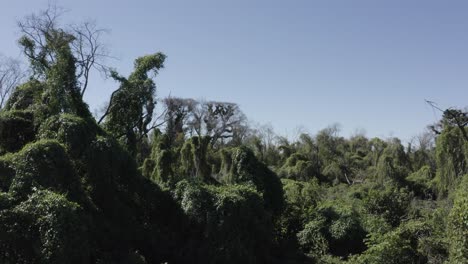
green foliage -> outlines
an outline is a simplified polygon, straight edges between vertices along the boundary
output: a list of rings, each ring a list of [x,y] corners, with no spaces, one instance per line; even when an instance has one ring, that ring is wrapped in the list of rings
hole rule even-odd
[[[76,60],[72,53],[70,46],[75,37],[62,30],[55,28],[52,22],[42,29],[36,28],[34,34],[28,34],[24,36],[19,40],[19,44],[23,47],[23,51],[28,58],[35,77],[40,78],[45,81],[41,83],[33,80],[27,85],[22,88],[20,92],[15,92],[11,99],[7,104],[7,108],[22,108],[34,105],[42,110],[41,114],[44,119],[51,115],[63,113],[71,113],[83,117],[91,117],[88,107],[81,98],[80,89],[77,82]],[[33,91],[30,87],[40,87],[39,91]]]
[[[367,234],[363,227],[362,220],[356,207],[350,204],[339,202],[333,202],[329,200],[323,202],[309,214],[308,220],[301,231],[297,233],[298,242],[303,251],[307,253],[319,262],[323,262],[321,259],[327,255],[345,258],[352,254],[357,254],[365,250],[366,248],[363,240]]]
[[[315,243],[308,243],[311,230],[304,226],[310,214],[312,214],[318,204],[321,200],[323,195],[321,188],[316,180],[313,180],[309,182],[296,181],[288,179],[282,179],[285,201],[284,210],[280,218],[277,223],[277,229],[279,229],[277,236],[280,243],[283,248],[294,248],[301,244],[308,248],[313,247],[312,251],[321,251],[315,248]],[[301,231],[302,233],[299,237],[298,233]]]
[[[418,170],[419,171],[414,172],[407,177],[406,176],[406,181],[408,181],[415,192],[415,193],[421,197],[432,197],[433,191],[435,188],[432,181],[434,177],[434,173],[432,169],[428,166],[427,165],[422,167]]]
[[[70,48],[70,44],[74,37],[60,30],[56,31],[48,32],[51,36],[47,38],[48,43],[47,43],[56,55],[55,63],[46,68],[46,86],[47,88],[42,95],[42,101],[48,105],[48,109],[51,114],[68,113],[72,113],[81,117],[92,117],[87,106],[81,98],[80,89],[78,86],[76,78],[76,69],[75,64],[76,60],[73,56]]]
[[[332,181],[336,184],[340,183],[340,178],[342,178],[343,173],[338,163],[334,162],[332,162],[323,169],[323,172],[322,172],[325,177]]]
[[[30,142],[35,139],[34,122],[34,117],[32,112],[26,111],[8,111],[4,112],[0,112],[0,153],[14,152],[20,150],[26,143]]]
[[[68,193],[69,197],[77,199],[80,194],[80,185],[79,180],[74,172],[71,162],[63,146],[56,141],[48,140],[41,140],[27,145],[18,153],[11,157],[15,172],[15,176],[12,181],[9,190],[15,197],[24,198],[35,189],[49,189],[63,194]]]
[[[326,202],[318,207],[312,218],[317,215],[318,219],[323,218],[325,219],[321,230],[321,234],[326,237],[329,246],[329,252],[333,255],[342,257],[346,257],[351,254],[356,254],[361,252],[366,248],[363,241],[366,235],[362,222],[358,213],[353,205],[347,205],[343,204]]]
[[[314,208],[320,201],[323,195],[321,190],[321,186],[318,184],[317,180],[312,180],[308,182],[297,181],[286,179],[282,179],[285,200],[289,207],[297,208],[297,210],[306,214],[310,213],[310,209]]]
[[[97,134],[102,134],[99,127],[91,120],[82,118],[69,114],[53,115],[40,125],[38,133],[38,138],[43,139],[54,139],[65,145],[69,153],[76,157],[80,157]]]
[[[382,217],[389,224],[394,227],[398,226],[400,223],[402,218],[407,214],[408,210],[413,194],[405,188],[399,188],[396,186],[389,185],[383,189],[372,188],[368,193],[364,200],[364,205],[368,213],[378,216]]]
[[[458,188],[455,198],[454,204],[449,216],[448,226],[447,231],[448,229],[449,253],[449,263],[464,263],[468,262],[468,175],[464,175],[463,179]]]
[[[251,187],[240,185],[233,185],[217,187],[195,182],[182,181],[177,184],[174,195],[184,211],[196,224],[191,231],[197,236],[189,238],[191,247],[190,256],[193,262],[224,263],[263,263],[268,262],[268,252],[271,247],[271,240],[272,228],[270,215],[263,207],[262,197]],[[197,237],[203,237],[202,241]]]
[[[185,142],[180,152],[181,156],[182,173],[187,176],[193,178],[195,177],[208,182],[210,181],[211,173],[211,168],[207,162],[207,154],[210,141],[210,137],[192,137]]]
[[[398,139],[393,139],[386,147],[383,151],[381,155],[378,160],[377,167],[377,176],[379,183],[383,184],[389,181],[400,183],[404,181],[404,179],[408,174],[411,168],[410,167],[409,158],[405,152],[403,147]]]
[[[153,178],[157,181],[159,182],[166,183],[171,183],[173,175],[171,166],[172,164],[172,156],[170,151],[166,150],[162,150],[158,155],[157,157],[156,164],[156,168],[157,168],[154,172]]]
[[[424,263],[428,260],[417,251],[417,247],[418,239],[421,237],[427,236],[429,231],[426,225],[420,222],[409,222],[401,226],[383,235],[383,236],[371,237],[368,242],[368,249],[361,255],[354,257],[348,262],[354,264],[363,264],[386,263],[393,264]]]
[[[422,235],[415,233],[419,236],[417,248],[418,253],[426,258],[428,263],[435,263],[433,264],[445,263],[448,257],[448,240],[446,236],[447,218],[450,210],[447,205],[447,201],[441,201],[439,207],[435,209],[430,208],[427,213],[422,216],[419,221],[425,224],[426,232]]]
[[[37,80],[32,79],[16,88],[12,94],[9,98],[5,106],[5,110],[32,110],[38,107],[41,101],[41,97],[42,93],[46,88],[45,84]]]
[[[222,175],[224,183],[233,184],[252,184],[258,192],[262,194],[265,203],[265,207],[276,215],[279,215],[283,208],[284,203],[283,192],[281,182],[275,173],[262,163],[258,161],[251,150],[246,147],[238,147],[230,150],[230,159],[229,154],[225,153],[223,158],[222,171],[226,174]]]
[[[162,134],[161,135],[159,131],[155,131],[153,139],[153,147],[150,156],[144,162],[142,167],[142,171],[144,176],[149,178],[156,182],[163,187],[174,187],[178,180],[175,173],[174,164],[175,166],[174,154],[170,147],[169,140],[167,136]]]
[[[46,190],[33,192],[27,200],[21,203],[10,210],[6,210],[0,211],[0,261],[3,263],[85,263],[89,261],[90,255],[90,241],[88,235],[88,227],[89,223],[83,213],[81,207],[77,204],[68,200],[65,196]]]
[[[112,94],[109,105],[103,117],[105,117],[105,127],[115,138],[119,139],[123,138],[126,148],[134,155],[136,155],[137,146],[150,130],[150,125],[156,103],[155,98],[156,86],[154,81],[147,75],[152,72],[155,74],[162,68],[166,56],[161,53],[150,54],[136,59],[134,65],[134,71],[130,74],[128,78],[121,76],[115,71],[111,72],[111,77],[120,83],[120,87]]]
[[[465,141],[459,129],[454,127],[446,127],[439,136],[436,141],[436,160],[437,168],[435,182],[439,195],[446,195],[448,191],[453,189],[457,184],[461,177],[468,172],[468,168],[467,164],[468,160],[468,142]]]
[[[177,246],[181,244],[185,221],[184,214],[168,194],[163,192],[154,184],[140,176],[133,158],[91,119],[86,106],[76,94],[73,69],[67,68],[74,59],[67,56],[68,48],[64,47],[63,61],[57,54],[57,65],[52,65],[47,73],[45,82],[32,81],[18,89],[8,103],[9,111],[1,112],[2,130],[2,147],[9,151],[18,151],[0,157],[0,263],[127,263],[143,259],[150,263],[181,262],[182,257],[177,254]]]
[[[160,52],[135,59],[134,71],[126,78],[113,71],[110,75],[119,83],[102,118],[96,123],[82,99],[76,72],[77,61],[70,47],[74,36],[52,26],[50,31],[36,32],[44,40],[41,44],[26,36],[19,40],[36,76],[15,90],[0,115],[0,263],[285,263],[306,262],[329,263],[468,263],[468,209],[468,146],[465,129],[466,112],[452,109],[445,111],[435,150],[430,143],[415,150],[410,145],[406,151],[399,140],[368,139],[362,135],[345,138],[338,136],[338,126],[326,128],[313,137],[303,133],[295,143],[275,136],[271,130],[251,132],[245,125],[244,116],[235,104],[212,102],[201,104],[193,100],[173,100],[167,116],[166,135],[156,130],[152,139],[147,136],[157,125],[154,121],[156,84],[150,74],[157,74],[167,57]],[[248,143],[255,151],[240,145]],[[195,134],[208,136],[184,137]],[[437,188],[437,200],[432,196]]]
[[[286,159],[285,163],[280,169],[278,173],[281,177],[289,178],[291,179],[307,181],[315,176],[317,170],[317,166],[312,161],[308,160],[308,158],[303,155],[298,153],[294,153]]]
[[[320,258],[320,256],[327,254],[329,245],[326,237],[323,233],[325,232],[326,224],[326,217],[319,216],[312,220],[308,222],[304,227],[304,229],[297,233],[298,241],[303,251],[304,251],[311,255],[315,258]]]

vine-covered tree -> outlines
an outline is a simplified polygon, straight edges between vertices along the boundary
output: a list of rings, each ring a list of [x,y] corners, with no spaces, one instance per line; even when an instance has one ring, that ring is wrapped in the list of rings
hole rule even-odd
[[[105,60],[110,57],[109,52],[102,39],[104,35],[107,31],[97,26],[95,22],[91,21],[86,21],[78,24],[66,25],[61,25],[60,20],[63,17],[65,10],[55,5],[49,5],[47,9],[32,14],[19,21],[18,25],[23,36],[20,38],[19,43],[30,62],[32,73],[34,78],[45,79],[46,72],[57,62],[57,56],[56,51],[61,45],[63,40],[57,35],[67,35],[70,51],[74,58],[76,81],[80,91],[80,96],[83,97],[88,87],[91,72],[95,70],[103,74],[107,74],[110,68],[105,64]]]
[[[98,122],[99,123],[103,122],[106,129],[118,139],[123,141],[131,153],[135,155],[138,148],[142,141],[148,134],[152,130],[158,126],[153,120],[156,103],[155,95],[156,91],[156,87],[155,83],[149,74],[156,75],[163,66],[166,56],[161,53],[157,53],[141,57],[135,60],[134,67],[134,71],[126,78],[120,75],[115,71],[111,71],[111,77],[120,83],[120,87],[112,93],[109,103],[104,113]]]

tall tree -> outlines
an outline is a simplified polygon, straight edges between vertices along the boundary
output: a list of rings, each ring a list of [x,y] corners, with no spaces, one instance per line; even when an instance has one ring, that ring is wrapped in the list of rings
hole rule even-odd
[[[196,112],[196,108],[199,103],[192,99],[188,99],[173,97],[168,97],[163,100],[164,105],[165,109],[166,134],[169,138],[171,144],[178,138],[183,138],[187,129],[187,125],[195,122],[189,119],[193,119]]]
[[[134,71],[126,78],[120,75],[115,71],[111,71],[111,77],[120,83],[120,87],[112,93],[109,103],[105,112],[98,122],[100,123],[104,121],[104,125],[116,138],[121,139],[125,142],[131,152],[135,153],[138,143],[142,141],[148,134],[153,129],[159,125],[152,122],[156,101],[155,97],[156,87],[155,83],[149,75],[152,72],[155,76],[162,67],[166,57],[163,53],[156,53],[141,57],[135,60],[134,67]]]
[[[91,71],[96,70],[101,73],[107,74],[109,69],[105,64],[105,60],[110,57],[107,48],[102,39],[107,30],[97,27],[96,23],[92,21],[86,21],[79,24],[69,25],[60,25],[60,19],[65,11],[61,8],[51,4],[47,9],[27,16],[18,22],[18,26],[23,36],[19,41],[25,54],[30,61],[34,77],[41,79],[45,79],[45,74],[57,61],[57,57],[55,52],[61,44],[56,33],[59,32],[70,37],[69,41],[71,53],[75,59],[74,62],[76,69],[77,83],[80,89],[80,96],[82,97],[87,89]]]
[[[226,139],[236,140],[240,140],[243,136],[243,122],[245,121],[245,117],[237,104],[230,103],[216,102],[207,102],[204,106],[206,110],[206,115],[204,119],[207,134],[212,138],[212,142],[217,142],[219,139],[223,144]]]

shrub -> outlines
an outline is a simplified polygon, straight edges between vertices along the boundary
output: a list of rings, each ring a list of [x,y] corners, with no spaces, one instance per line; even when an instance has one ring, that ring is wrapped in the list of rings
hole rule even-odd
[[[65,196],[51,192],[47,190],[38,190],[30,195],[27,200],[10,210],[0,211],[0,228],[2,235],[0,235],[0,262],[5,263],[85,263],[89,261],[90,253],[88,234],[88,223],[79,205],[68,200]]]
[[[283,209],[284,204],[284,196],[281,182],[277,175],[264,164],[258,161],[252,151],[246,147],[239,147],[230,150],[230,154],[225,153],[223,158],[221,167],[222,181],[229,184],[252,184],[258,192],[262,194],[265,205],[265,208],[272,211],[274,215],[279,215]]]
[[[0,117],[0,154],[3,154],[7,152],[12,152],[20,150],[25,144],[34,140],[35,136],[33,115],[32,112],[24,111],[9,111],[5,112],[1,112]]]
[[[192,229],[192,235],[188,254],[191,256],[193,262],[223,263],[263,263],[267,262],[272,239],[272,225],[270,216],[264,208],[261,196],[251,187],[240,185],[232,185],[216,187],[197,182],[183,180],[178,183],[174,192],[174,197],[178,200],[187,216],[196,224]]]

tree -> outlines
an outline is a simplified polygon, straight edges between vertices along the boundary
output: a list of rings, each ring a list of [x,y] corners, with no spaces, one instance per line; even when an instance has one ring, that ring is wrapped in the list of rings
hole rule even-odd
[[[47,9],[27,16],[18,22],[18,26],[23,36],[18,42],[23,49],[24,53],[30,61],[33,72],[33,76],[40,79],[44,79],[46,71],[50,69],[57,61],[57,57],[54,51],[61,45],[60,41],[57,37],[57,32],[70,37],[69,41],[71,52],[75,60],[77,82],[80,88],[80,96],[82,97],[87,89],[91,71],[96,70],[101,73],[107,74],[109,68],[104,63],[106,59],[110,57],[106,46],[102,40],[103,35],[108,31],[98,27],[94,21],[86,21],[79,24],[63,26],[59,21],[65,11],[61,8],[50,4]]]
[[[6,101],[17,86],[21,83],[25,76],[25,71],[21,67],[19,61],[1,56],[0,57],[0,108],[4,108],[3,107]]]
[[[210,102],[203,102],[194,114],[193,122],[190,123],[190,127],[199,135],[210,136],[212,144],[224,144],[230,141],[234,143],[234,145],[239,145],[246,136],[247,132],[246,118],[237,104],[231,103],[210,101]]]
[[[225,150],[223,154],[220,174],[221,176],[221,182],[228,184],[253,184],[259,193],[262,193],[265,203],[265,207],[273,213],[273,215],[279,216],[283,209],[284,203],[284,194],[281,182],[277,175],[256,158],[252,150],[244,146]]]
[[[180,151],[181,155],[181,162],[183,173],[187,176],[200,179],[208,182],[212,181],[211,176],[211,168],[207,161],[207,156],[209,145],[210,137],[199,137],[195,136],[187,140],[184,144]]]
[[[445,195],[447,192],[452,190],[457,185],[464,174],[468,173],[468,141],[464,140],[460,129],[449,126],[442,130],[436,141],[435,155],[437,167],[435,181],[438,191],[438,195]]]
[[[209,137],[211,145],[223,145],[228,143],[235,146],[241,145],[247,137],[248,132],[248,128],[245,115],[243,114],[238,105],[233,103],[209,101],[209,102],[199,101],[192,99],[169,97],[163,100],[166,110],[165,114],[166,132],[173,142],[178,135],[185,135],[186,133],[190,136]]]
[[[77,115],[81,117],[91,117],[88,106],[83,102],[77,77],[77,60],[71,47],[75,40],[75,36],[57,25],[57,20],[59,16],[59,12],[57,8],[51,9],[50,8],[37,17],[34,13],[18,24],[23,34],[19,41],[25,55],[29,58],[32,71],[34,72],[29,83],[40,82],[45,86],[37,104],[41,106],[42,110],[40,111],[43,118],[49,115],[64,113],[69,113]]]
[[[449,108],[444,110],[437,106],[437,104],[431,101],[426,100],[427,103],[434,109],[443,113],[442,119],[437,123],[428,127],[437,135],[436,139],[435,158],[437,167],[436,174],[434,181],[437,187],[439,195],[445,195],[449,191],[456,187],[463,175],[468,172],[468,133],[467,129],[468,123],[468,111],[454,108]]]
[[[444,110],[438,107],[436,103],[426,100],[426,101],[432,108],[437,110],[443,112],[443,116],[440,122],[430,126],[429,127],[435,134],[439,135],[445,127],[450,126],[457,127],[460,131],[465,141],[468,142],[468,133],[465,128],[468,126],[468,111],[454,108],[449,108]]]
[[[415,172],[421,168],[426,166],[430,166],[431,168],[435,168],[435,159],[434,155],[435,143],[435,139],[434,134],[429,131],[424,132],[411,140],[416,142],[416,144],[410,148],[410,152],[408,153],[411,159],[411,164]]]
[[[468,215],[468,175],[464,175],[461,183],[457,189],[455,196],[454,204],[449,216],[448,226],[447,231],[447,235],[449,239],[449,259],[448,263],[466,263],[468,260],[468,221],[467,223]]]
[[[105,112],[98,122],[99,123],[105,121],[104,125],[115,138],[123,140],[131,153],[135,154],[139,142],[148,135],[148,133],[159,125],[153,122],[153,116],[156,103],[155,94],[156,90],[156,86],[153,80],[149,75],[152,72],[155,76],[163,66],[166,56],[160,52],[135,59],[134,70],[127,79],[115,71],[111,71],[111,77],[120,83],[120,87],[112,93],[109,103]]]
[[[188,99],[173,97],[169,97],[162,100],[165,107],[165,111],[166,133],[169,138],[169,140],[172,144],[178,137],[184,137],[185,133],[186,127],[189,123],[193,123],[193,119],[195,114],[195,110],[198,106],[198,102],[192,99]]]

